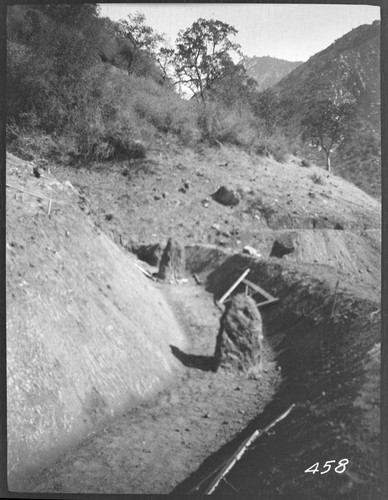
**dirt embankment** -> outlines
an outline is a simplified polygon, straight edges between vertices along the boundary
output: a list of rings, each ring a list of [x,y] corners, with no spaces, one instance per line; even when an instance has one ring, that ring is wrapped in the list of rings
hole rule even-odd
[[[159,244],[164,246],[169,238],[173,237],[185,244],[212,244],[231,251],[241,251],[245,245],[253,245],[265,258],[270,256],[276,240],[284,238],[291,240],[292,251],[283,257],[287,260],[324,264],[359,276],[369,284],[380,281],[381,203],[347,181],[316,166],[302,168],[298,159],[291,156],[284,165],[267,158],[253,157],[237,149],[223,147],[218,150],[206,150],[200,153],[182,149],[168,152],[167,157],[150,155],[150,159],[69,169],[55,168],[56,175],[63,180],[69,179],[81,192],[87,210],[97,225],[118,244],[132,252],[140,245]],[[221,185],[233,189],[240,202],[233,207],[223,206],[211,197]]]
[[[185,349],[187,341],[164,298],[134,265],[134,259],[124,253],[82,213],[78,206],[78,195],[74,194],[69,184],[62,184],[50,177],[35,178],[27,165],[10,155],[7,162],[7,199],[7,324],[8,462],[10,489],[23,488],[22,477],[47,463],[99,425],[154,394],[174,379],[181,366],[170,350],[170,343]]]

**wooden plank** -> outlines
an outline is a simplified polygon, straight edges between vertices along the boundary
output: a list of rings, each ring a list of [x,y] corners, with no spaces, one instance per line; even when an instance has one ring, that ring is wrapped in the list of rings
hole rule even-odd
[[[51,199],[45,196],[32,192],[28,191],[12,185],[6,183],[6,187],[16,190],[21,192],[35,197],[39,199],[45,200],[49,200]]]
[[[220,304],[222,304],[224,301],[231,293],[244,279],[248,274],[250,271],[250,269],[248,267],[230,288],[225,293],[218,302]]]
[[[274,298],[274,297],[263,289],[258,285],[254,283],[247,279],[245,279],[244,278],[243,283],[247,285],[258,292],[262,295],[269,300]]]
[[[269,304],[279,301],[279,299],[277,298],[272,298],[274,299],[267,300],[256,304],[257,307],[259,307],[263,305]]]
[[[152,280],[155,281],[155,279],[153,275],[149,272],[140,266],[135,262],[134,265],[146,276]]]

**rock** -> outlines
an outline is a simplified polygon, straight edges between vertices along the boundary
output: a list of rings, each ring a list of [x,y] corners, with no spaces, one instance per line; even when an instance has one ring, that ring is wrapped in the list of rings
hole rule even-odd
[[[184,276],[185,266],[185,252],[184,247],[181,243],[170,238],[168,241],[161,258],[159,268],[158,277],[162,279],[179,279]]]
[[[240,294],[233,297],[227,306],[221,318],[220,325],[220,329],[217,337],[214,358],[214,368],[225,367],[229,367],[241,370],[246,370],[252,367],[257,366],[260,360],[260,339],[262,332],[262,321],[261,317],[253,298]]]
[[[271,250],[270,257],[276,257],[280,258],[288,254],[292,253],[295,249],[295,244],[294,235],[290,234],[283,234],[276,239]]]
[[[152,266],[158,266],[161,260],[162,255],[163,251],[162,246],[158,243],[156,244],[142,245],[137,249],[136,253],[138,258],[143,261],[146,262]]]
[[[217,230],[215,231],[220,231],[220,229],[221,229],[219,224],[212,224],[211,228]]]
[[[236,206],[239,202],[240,200],[236,192],[231,189],[224,187],[226,186],[221,186],[212,196],[213,199],[219,203],[222,204],[226,206]]]
[[[254,248],[248,245],[244,247],[242,253],[257,257],[262,257],[262,255]]]

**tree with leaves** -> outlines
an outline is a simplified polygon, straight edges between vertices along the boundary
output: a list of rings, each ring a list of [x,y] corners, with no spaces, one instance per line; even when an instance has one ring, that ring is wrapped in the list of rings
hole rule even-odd
[[[192,26],[179,32],[176,42],[176,49],[174,59],[175,74],[178,81],[191,90],[196,98],[201,100],[204,105],[206,104],[207,94],[214,84],[221,76],[231,60],[231,53],[235,52],[239,53],[240,46],[229,39],[238,33],[234,27],[217,20],[208,20],[201,18],[192,24]]]
[[[345,138],[345,134],[354,118],[356,113],[355,106],[348,102],[337,104],[328,98],[322,100],[313,102],[304,116],[301,121],[303,128],[302,136],[303,140],[309,140],[312,146],[323,150],[326,156],[326,170],[331,171],[331,154],[339,144],[343,142]]]

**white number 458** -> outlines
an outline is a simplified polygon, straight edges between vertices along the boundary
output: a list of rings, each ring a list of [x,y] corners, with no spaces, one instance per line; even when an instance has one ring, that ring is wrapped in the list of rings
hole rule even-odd
[[[310,473],[314,474],[320,472],[320,474],[325,474],[329,472],[331,470],[332,466],[331,464],[335,464],[337,461],[335,460],[330,460],[325,462],[323,466],[323,470],[321,472],[319,469],[319,462],[318,462],[314,464],[304,471],[306,473]],[[344,458],[344,459],[339,460],[337,465],[334,469],[335,473],[341,474],[345,472],[347,464],[350,463],[348,459]]]

